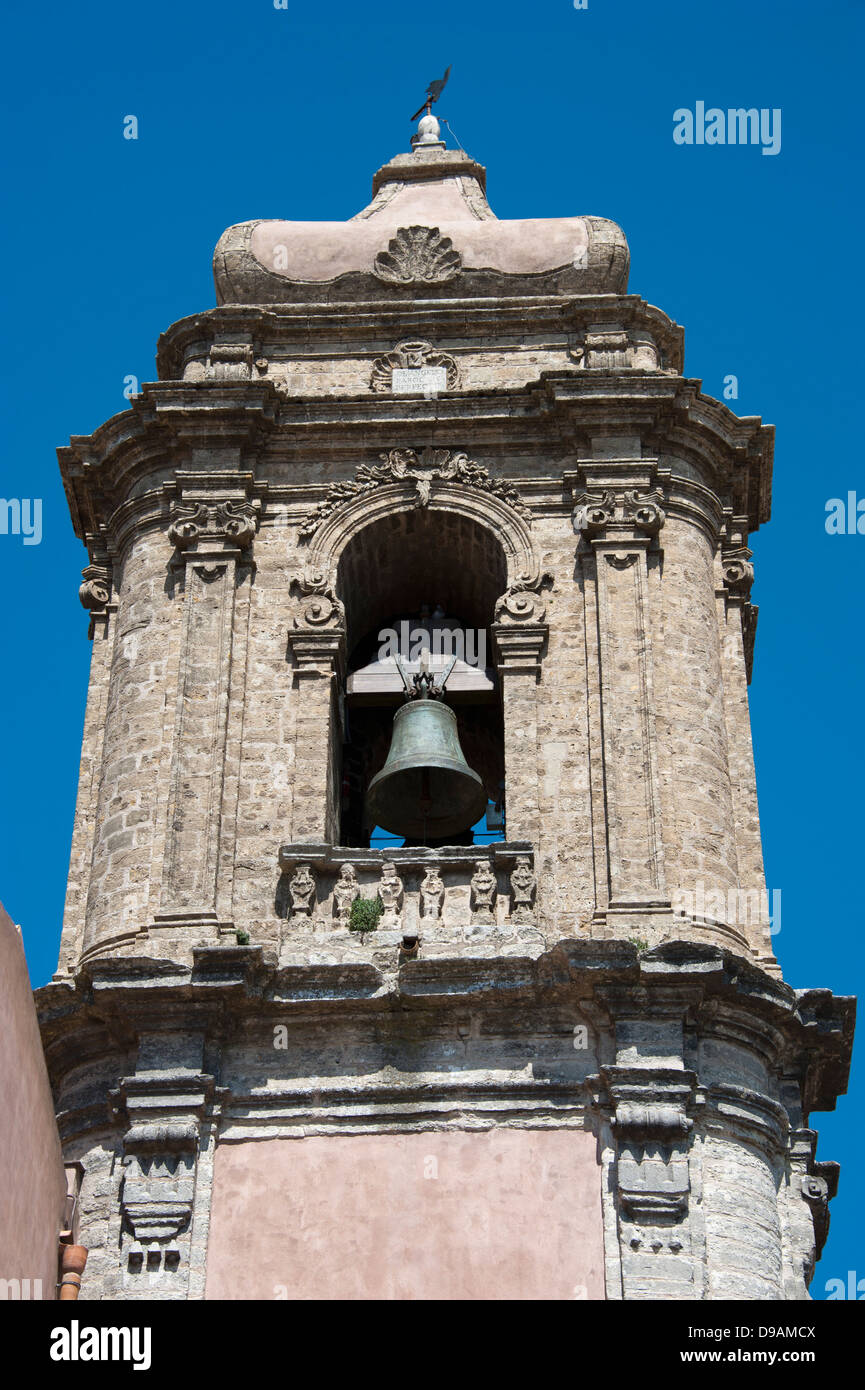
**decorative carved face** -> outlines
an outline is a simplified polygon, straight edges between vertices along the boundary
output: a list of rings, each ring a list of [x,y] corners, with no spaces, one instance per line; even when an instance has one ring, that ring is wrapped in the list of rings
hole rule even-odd
[[[351,883],[354,879],[354,870],[352,865],[348,864],[342,864],[340,871],[340,879],[347,883]]]

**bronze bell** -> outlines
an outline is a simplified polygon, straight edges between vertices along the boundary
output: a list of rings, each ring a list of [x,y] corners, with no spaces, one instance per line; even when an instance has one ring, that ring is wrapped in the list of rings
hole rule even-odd
[[[367,793],[366,817],[370,826],[378,825],[394,834],[420,840],[437,839],[465,831],[480,819],[487,805],[487,795],[480,777],[467,764],[460,744],[455,712],[440,701],[441,689],[423,675],[415,678],[415,692],[394,716],[391,746],[385,764],[372,780]]]

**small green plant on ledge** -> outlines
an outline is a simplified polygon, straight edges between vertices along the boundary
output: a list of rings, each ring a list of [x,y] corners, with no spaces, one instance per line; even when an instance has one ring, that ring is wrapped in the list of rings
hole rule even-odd
[[[352,905],[349,920],[349,930],[362,933],[376,930],[379,919],[383,911],[383,905],[380,898],[371,899],[357,898]]]
[[[641,953],[648,949],[648,945],[647,941],[635,936],[631,937],[628,937],[628,941],[636,948],[639,953]]]
[[[250,939],[249,933],[247,931],[239,930],[236,933],[237,944],[241,946],[249,945]]]

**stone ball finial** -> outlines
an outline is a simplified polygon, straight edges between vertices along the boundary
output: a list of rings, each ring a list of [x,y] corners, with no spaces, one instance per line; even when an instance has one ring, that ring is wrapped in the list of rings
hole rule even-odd
[[[417,134],[412,137],[412,146],[413,150],[423,147],[443,145],[441,137],[439,120],[430,112],[426,112],[419,121]]]

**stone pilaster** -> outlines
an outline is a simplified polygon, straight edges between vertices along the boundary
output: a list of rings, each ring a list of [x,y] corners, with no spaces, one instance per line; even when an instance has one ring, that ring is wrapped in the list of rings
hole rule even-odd
[[[733,822],[739,883],[743,902],[753,904],[756,909],[749,914],[747,936],[757,958],[769,969],[778,970],[773,948],[760,830],[755,768],[751,735],[748,691],[757,609],[749,602],[754,573],[751,551],[744,543],[747,532],[747,517],[728,518],[725,541],[720,552],[722,582],[718,595],[722,683],[733,808]]]
[[[88,877],[92,857],[112,660],[116,628],[111,619],[117,608],[113,593],[112,570],[107,550],[92,546],[93,561],[82,571],[79,599],[89,614],[89,638],[92,644],[76,807],[58,971],[61,976],[74,968],[81,950],[85,929]]]
[[[594,816],[596,831],[597,914],[610,925],[619,920],[671,912],[666,887],[655,709],[652,616],[650,610],[650,567],[658,553],[657,538],[665,521],[661,492],[635,487],[584,492],[575,496],[574,527],[581,539],[577,554],[583,575],[587,617],[587,659],[590,675],[590,734],[593,763],[593,800],[602,795]]]
[[[250,547],[256,530],[259,502],[250,500],[248,480],[220,475],[188,474],[178,479],[179,499],[172,508],[168,536],[176,548],[176,564],[183,581],[183,623],[168,794],[168,810],[160,908],[154,919],[154,927],[217,930],[221,908],[230,902],[230,882],[220,884],[219,865],[225,854],[225,837],[231,834],[235,817],[225,814],[226,756],[232,715],[231,700],[237,595],[252,573]]]
[[[345,661],[345,616],[343,607],[325,573],[313,568],[294,576],[291,587],[296,609],[287,642],[293,660],[294,694],[297,704],[292,838],[297,841],[333,842],[337,837],[338,797],[334,751],[338,741],[341,716],[337,692]]]
[[[547,640],[548,628],[542,590],[552,587],[553,576],[544,573],[512,584],[496,603],[492,633],[497,654],[503,705],[505,748],[506,821],[509,839],[525,840],[535,846],[539,843],[540,825],[538,781],[538,686],[541,676],[541,663]]]

